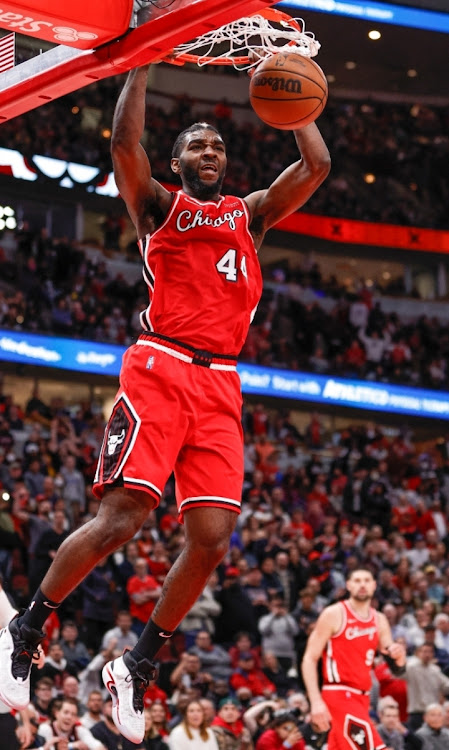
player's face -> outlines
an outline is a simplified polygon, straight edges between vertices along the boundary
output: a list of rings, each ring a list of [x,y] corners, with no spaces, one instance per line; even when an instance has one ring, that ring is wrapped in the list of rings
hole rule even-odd
[[[360,602],[369,601],[373,597],[376,587],[376,583],[372,575],[367,571],[355,571],[347,581],[347,589],[351,597],[355,600]]]
[[[205,200],[215,198],[220,193],[225,173],[227,160],[225,147],[222,138],[214,130],[202,129],[188,134],[178,159],[172,159],[172,170],[176,173],[181,175],[184,187],[188,193],[200,199]]]

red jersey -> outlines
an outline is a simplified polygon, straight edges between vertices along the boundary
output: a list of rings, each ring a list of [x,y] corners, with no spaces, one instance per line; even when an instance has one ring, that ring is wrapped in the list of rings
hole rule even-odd
[[[222,195],[218,201],[201,201],[187,195],[181,190],[174,195],[172,205],[163,223],[154,233],[139,240],[139,248],[144,264],[143,275],[148,287],[150,304],[141,315],[141,324],[144,329],[217,354],[237,355],[243,347],[250,323],[255,313],[262,291],[262,277],[255,247],[249,228],[249,210],[241,198]]]
[[[371,687],[371,671],[379,640],[376,610],[370,608],[369,618],[365,620],[358,617],[350,607],[347,601],[339,602],[342,614],[342,624],[338,632],[330,638],[323,654],[323,679],[325,685],[336,685],[340,684],[368,692]]]

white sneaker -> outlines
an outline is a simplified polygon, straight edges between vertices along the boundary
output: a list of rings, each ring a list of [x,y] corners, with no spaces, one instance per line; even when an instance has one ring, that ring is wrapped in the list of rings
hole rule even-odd
[[[0,633],[0,699],[9,707],[16,710],[24,710],[30,702],[30,672],[33,658],[37,655],[38,642],[44,637],[42,632],[30,628],[25,625],[20,626],[16,617]]]
[[[147,659],[137,660],[127,651],[123,656],[107,663],[102,670],[102,678],[105,685],[112,697],[112,718],[117,728],[124,737],[137,744],[143,741],[145,730],[144,705],[143,699],[150,680],[154,678],[156,670],[154,665]]]

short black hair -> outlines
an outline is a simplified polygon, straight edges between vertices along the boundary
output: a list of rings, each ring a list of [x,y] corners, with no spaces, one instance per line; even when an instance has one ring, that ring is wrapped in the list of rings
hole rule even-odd
[[[206,122],[196,122],[180,133],[177,137],[173,146],[172,151],[172,158],[177,158],[182,149],[184,142],[189,134],[196,131],[201,130],[211,130],[221,137],[221,135],[217,129],[212,125]]]

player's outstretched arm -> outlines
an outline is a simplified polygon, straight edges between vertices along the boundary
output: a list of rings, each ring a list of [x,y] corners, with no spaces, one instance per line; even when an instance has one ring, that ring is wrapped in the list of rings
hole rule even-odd
[[[331,718],[327,707],[321,696],[318,673],[318,664],[328,641],[339,628],[341,616],[339,608],[334,604],[323,610],[318,619],[314,628],[308,638],[306,650],[302,662],[302,674],[310,704],[310,722],[318,732],[326,732],[330,727]]]
[[[329,152],[316,124],[312,123],[303,128],[293,131],[301,156],[300,160],[294,163],[284,170],[268,189],[255,192],[251,194],[246,198],[252,217],[251,227],[261,227],[263,234],[272,226],[304,205],[310,197],[325,179],[329,173],[331,161]]]
[[[112,125],[111,152],[116,183],[120,193],[126,204],[130,216],[136,228],[139,237],[144,236],[151,228],[151,218],[156,212],[156,206],[168,209],[171,201],[171,194],[152,178],[150,162],[144,149],[140,142],[145,128],[145,100],[149,65],[130,71],[126,82],[117,102]]]

